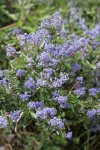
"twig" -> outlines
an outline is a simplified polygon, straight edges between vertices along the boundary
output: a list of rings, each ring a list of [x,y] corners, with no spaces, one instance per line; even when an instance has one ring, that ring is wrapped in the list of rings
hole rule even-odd
[[[80,81],[77,81],[70,90],[69,93],[69,95],[74,88],[79,82]]]
[[[15,23],[8,25],[4,27],[0,28],[0,30],[4,30],[8,28],[12,27],[16,25],[16,23]]]
[[[20,134],[25,135],[34,135],[34,133],[30,132],[22,132],[21,130]]]

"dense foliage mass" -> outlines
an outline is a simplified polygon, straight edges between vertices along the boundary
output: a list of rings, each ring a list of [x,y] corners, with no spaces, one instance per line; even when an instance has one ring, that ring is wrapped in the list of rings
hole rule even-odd
[[[0,127],[6,131],[15,132],[19,138],[19,131],[27,131],[27,127],[34,126],[33,132],[37,138],[42,138],[46,135],[45,140],[47,137],[49,142],[53,139],[55,142],[59,141],[64,145],[73,141],[78,144],[79,142],[79,138],[74,138],[77,137],[83,136],[81,129],[83,130],[85,135],[87,135],[87,139],[86,143],[88,146],[89,139],[89,135],[96,134],[100,132],[100,25],[99,23],[92,27],[89,26],[84,18],[78,13],[76,8],[71,8],[70,15],[68,19],[62,17],[61,13],[57,12],[52,15],[47,17],[42,20],[40,25],[37,31],[33,33],[22,32],[18,27],[13,30],[12,37],[14,39],[14,43],[10,43],[5,46],[6,51],[6,55],[8,59],[9,63],[9,68],[5,70],[0,70]],[[39,149],[46,149],[42,144]],[[54,147],[53,150],[57,150]],[[59,140],[61,137],[61,141]]]

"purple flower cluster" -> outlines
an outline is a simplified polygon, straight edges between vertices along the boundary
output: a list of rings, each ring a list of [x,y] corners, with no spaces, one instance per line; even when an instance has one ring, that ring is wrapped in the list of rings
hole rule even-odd
[[[98,89],[96,88],[93,88],[89,89],[89,95],[92,96],[96,96],[98,93]]]
[[[60,37],[65,38],[66,34],[66,30],[61,30],[60,33]]]
[[[78,52],[82,50],[84,47],[85,49],[86,44],[87,45],[89,41],[90,40],[85,37],[81,37],[80,39],[74,42],[73,47],[74,52],[77,52],[78,50]]]
[[[53,99],[55,99],[55,97],[59,97],[60,95],[60,91],[59,90],[55,90],[55,92],[53,94]]]
[[[7,77],[3,78],[4,79],[0,80],[1,85],[5,87],[6,85],[7,87],[8,82],[6,78]]]
[[[97,109],[91,109],[93,110],[88,110],[87,115],[89,117],[90,121],[90,128],[93,132],[97,132],[100,131],[100,109],[95,110]]]
[[[92,40],[93,39],[94,39],[100,35],[100,25],[98,24],[96,24],[94,29],[91,31],[88,30],[89,37],[90,35]]]
[[[95,110],[97,109],[95,109],[91,109],[93,110],[88,110],[87,114],[89,118],[94,118],[96,114],[97,116],[99,114],[100,116],[100,109]]]
[[[82,17],[80,16],[80,12],[74,7],[73,7],[69,10],[71,10],[70,13],[70,22],[75,24],[77,27],[79,25],[83,30],[87,30],[88,29],[86,24],[86,20]]]
[[[57,96],[59,97],[55,97],[54,100],[58,102],[59,105],[60,103],[61,107],[62,108],[69,108],[70,107],[68,103],[67,105],[67,98],[69,97],[65,96]]]
[[[48,107],[41,110],[42,109],[38,109],[36,112],[36,117],[38,118],[45,119],[49,117],[51,118],[55,117],[56,113],[56,109],[54,108],[50,108]]]
[[[75,95],[77,95],[81,96],[85,95],[86,88],[84,87],[77,89],[73,91]]]
[[[92,110],[88,110],[87,114],[89,118],[93,118],[96,114],[98,112],[94,109]]]
[[[8,45],[7,47],[6,45],[6,54],[8,57],[12,57],[17,55],[16,49]]]
[[[7,128],[8,124],[8,122],[6,118],[1,116],[0,117],[0,128]]]
[[[22,78],[25,76],[26,71],[22,69],[18,69],[16,72],[16,76]]]
[[[40,28],[43,28],[41,29],[46,28],[47,29],[51,27],[54,27],[58,33],[61,29],[63,24],[64,24],[61,14],[58,12],[56,12],[53,16],[48,19],[46,19],[42,20]]]
[[[18,110],[17,110],[13,112],[10,112],[10,115],[9,115],[12,119],[13,122],[18,122],[21,116],[21,112]]]
[[[53,52],[53,56],[57,59],[60,58],[60,57],[65,55],[65,51],[62,45],[60,45],[56,44],[55,49]]]
[[[63,85],[63,84],[62,80],[58,79],[56,79],[54,80],[52,85],[54,86],[52,87],[59,88]]]
[[[47,80],[45,80],[41,78],[37,80],[36,84],[36,88],[42,87],[46,87],[48,84]]]
[[[44,50],[48,53],[53,52],[55,48],[55,45],[50,43],[46,44],[45,43]]]
[[[44,29],[40,29],[40,30],[34,33],[35,34],[30,34],[24,33],[23,35],[19,35],[18,39],[19,37],[19,42],[21,46],[25,46],[29,44],[34,44],[35,46],[39,46],[44,42],[45,43],[50,41],[51,37],[49,34],[48,30]]]
[[[62,86],[62,85],[66,83],[67,80],[68,82],[69,78],[69,77],[67,73],[62,73],[61,71],[60,76],[59,80],[58,77],[57,79],[56,77],[52,84],[53,87],[58,88]]]
[[[63,20],[61,14],[58,12],[56,12],[50,19],[50,26],[54,26],[56,30],[56,31],[60,31],[62,27],[63,23]]]
[[[21,31],[20,29],[16,28],[13,30],[13,35],[19,35]]]
[[[30,99],[31,95],[27,92],[25,92],[25,93],[21,95],[22,102],[23,101],[28,101]]]
[[[53,127],[60,129],[62,129],[66,126],[64,126],[64,122],[61,122],[63,121],[59,118],[55,117],[54,118],[49,120],[48,124],[52,126]]]
[[[81,82],[82,84],[83,82],[83,77],[77,77],[76,80]]]
[[[81,68],[82,68],[80,64],[77,63],[73,65],[72,69],[71,76],[75,76],[75,73],[81,70]]]
[[[42,108],[44,105],[44,103],[42,102],[35,101],[37,102],[29,102],[29,104],[28,105],[30,109],[35,109]]]
[[[79,64],[74,64],[73,69],[74,74],[75,73],[80,70],[81,70],[81,65]]]
[[[40,29],[40,30],[36,32],[32,35],[32,39],[35,46],[38,46],[42,44],[43,42],[44,44],[49,42],[51,38],[51,36],[49,34],[48,30],[44,29]]]
[[[68,140],[72,139],[72,135],[73,133],[74,132],[70,131],[66,133],[65,136]]]
[[[32,35],[31,34],[23,33],[25,34],[21,35],[18,36],[20,45],[23,46],[24,46],[29,43],[31,44],[33,42],[32,37]]]
[[[34,89],[35,87],[35,82],[31,76],[25,83],[25,87],[27,87],[29,89]]]
[[[53,70],[54,69],[48,68],[44,68],[43,71],[46,72],[42,74],[43,78],[47,79],[51,79],[52,78]]]
[[[65,44],[59,45],[56,44],[55,49],[53,53],[53,55],[56,57],[54,58],[58,58],[62,56],[64,57],[68,57],[75,54],[76,52],[80,52],[84,50],[84,48],[85,50],[89,42],[89,39],[85,37],[80,37],[82,38],[77,39],[71,44],[69,40],[64,43]]]
[[[82,88],[84,85],[83,81],[83,77],[77,77],[76,79],[76,83],[75,88],[78,89]]]
[[[40,55],[39,60],[39,66],[51,66],[55,67],[57,64],[57,60],[52,58],[51,57],[49,53],[45,52],[44,52]]]

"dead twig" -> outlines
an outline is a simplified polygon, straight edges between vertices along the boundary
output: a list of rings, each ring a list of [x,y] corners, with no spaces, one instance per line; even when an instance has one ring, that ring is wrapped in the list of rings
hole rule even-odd
[[[14,23],[9,25],[8,25],[4,27],[0,28],[0,32],[2,30],[8,29],[6,28],[10,28],[16,25],[18,23]]]
[[[80,81],[77,81],[70,90],[69,93],[69,95],[74,88]]]

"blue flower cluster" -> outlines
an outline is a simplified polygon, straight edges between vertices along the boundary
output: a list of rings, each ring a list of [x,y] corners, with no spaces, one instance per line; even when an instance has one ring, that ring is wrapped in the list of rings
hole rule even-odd
[[[87,114],[90,119],[91,124],[90,125],[91,130],[95,132],[99,132],[100,130],[100,109],[91,109],[93,110],[88,110]]]
[[[40,28],[45,29],[43,28],[47,29],[53,27],[55,28],[58,33],[61,29],[63,24],[64,24],[61,14],[58,12],[56,12],[53,16],[47,19],[44,19],[42,20]]]
[[[26,71],[21,69],[18,69],[16,73],[16,76],[22,78],[25,76]]]
[[[70,140],[71,138],[72,140],[72,136],[73,132],[71,131],[69,131],[69,133],[68,131],[66,135],[65,133],[65,137]]]
[[[57,96],[59,97],[55,97],[54,100],[58,102],[59,105],[60,103],[61,108],[70,108],[70,106],[67,102],[67,96]]]
[[[53,117],[55,118],[51,119],[49,119],[51,120],[47,123],[56,128],[63,129],[65,127],[64,124],[60,118]]]
[[[34,89],[35,87],[35,82],[31,76],[25,83],[25,87],[27,87],[29,89]]]
[[[30,99],[31,95],[27,92],[25,92],[25,93],[21,95],[22,102],[23,101],[28,101]]]
[[[16,49],[8,45],[7,47],[6,45],[6,49],[7,53],[6,53],[8,57],[13,57],[17,55]]]
[[[48,107],[44,108],[42,110],[40,109],[39,108],[36,112],[36,117],[38,118],[45,119],[49,117],[51,118],[55,117],[56,113],[56,109],[55,108],[51,108]]]
[[[44,103],[42,102],[35,101],[37,102],[29,102],[29,104],[28,105],[30,109],[35,109],[42,108],[44,105]]]
[[[85,94],[86,89],[87,88],[84,87],[74,90],[74,94],[77,95],[81,96]]]
[[[88,118],[92,118],[96,116],[94,115],[100,115],[100,109],[96,109],[98,110],[94,109],[92,110],[88,110],[87,115],[90,117]]]
[[[9,116],[11,117],[13,122],[18,122],[21,116],[21,112],[18,110],[17,110],[13,112],[10,112]]]
[[[8,122],[7,118],[0,116],[0,128],[7,128],[8,124]]]
[[[96,96],[99,92],[100,94],[100,88],[93,88],[89,89],[89,95],[92,96]]]

